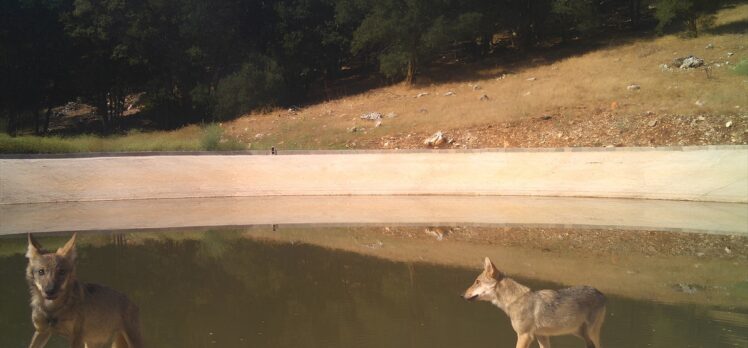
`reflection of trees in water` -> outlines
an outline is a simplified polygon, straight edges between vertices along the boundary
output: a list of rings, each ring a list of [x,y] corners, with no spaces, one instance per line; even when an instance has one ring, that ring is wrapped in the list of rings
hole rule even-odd
[[[209,230],[204,233],[199,241],[200,242],[197,256],[201,259],[217,259],[222,257],[229,248],[231,244],[241,237],[239,230]]]
[[[114,245],[119,247],[123,247],[127,245],[127,234],[122,232],[112,232],[110,235],[110,243]]]

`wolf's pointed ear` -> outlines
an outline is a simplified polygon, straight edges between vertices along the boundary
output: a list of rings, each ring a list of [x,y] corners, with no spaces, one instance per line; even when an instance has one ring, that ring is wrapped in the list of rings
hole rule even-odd
[[[68,242],[62,247],[58,249],[56,253],[61,256],[62,256],[71,260],[74,260],[76,256],[76,252],[75,247],[77,233],[74,233]]]
[[[500,271],[499,271],[488,257],[485,257],[484,262],[484,272],[489,276],[493,278],[498,279],[502,276],[501,275]]]
[[[28,233],[28,246],[27,251],[25,256],[28,258],[31,258],[39,256],[42,252],[41,251],[41,247],[40,245],[32,235],[31,233]]]

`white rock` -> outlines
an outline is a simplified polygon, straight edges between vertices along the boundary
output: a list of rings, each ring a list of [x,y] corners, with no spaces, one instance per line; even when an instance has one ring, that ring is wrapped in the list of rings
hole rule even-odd
[[[418,93],[416,96],[416,98],[420,98],[428,95],[430,94],[426,92],[420,92],[422,93]]]
[[[700,107],[704,106],[705,104],[706,103],[700,100],[697,100],[694,104]]]
[[[449,91],[445,93],[444,96],[451,96],[456,95],[456,93],[452,91]]]
[[[734,55],[734,52],[727,52],[727,56],[730,57]]]
[[[733,123],[732,121],[728,121],[725,125],[726,128],[730,128],[731,127]]]
[[[429,235],[435,237],[437,241],[441,241],[443,240],[445,236],[449,234],[450,230],[449,230],[442,228],[426,228],[424,232]]]
[[[486,94],[482,94],[484,95],[480,96],[479,100],[484,101],[488,101],[489,99],[489,98]]]
[[[382,120],[380,119],[376,121],[375,124],[375,128],[380,127],[382,123]]]
[[[424,145],[431,146],[438,146],[445,143],[446,139],[441,131],[439,131],[435,133],[430,137],[424,140]]]
[[[378,112],[369,112],[371,113],[366,113],[360,116],[361,119],[370,120],[379,120],[382,118],[382,114]]]
[[[627,85],[627,90],[631,91],[635,90],[639,90],[640,89],[640,85],[636,84],[632,84],[628,86]]]
[[[525,80],[530,81],[534,81],[538,79],[535,77],[531,77]]]
[[[707,44],[705,47],[706,49],[710,49],[714,48],[714,45],[711,43]]]
[[[677,64],[680,63],[679,67],[681,68],[679,69],[686,69],[699,67],[703,65],[704,64],[704,60],[700,58],[693,56],[686,56],[688,57],[678,58],[673,61]]]

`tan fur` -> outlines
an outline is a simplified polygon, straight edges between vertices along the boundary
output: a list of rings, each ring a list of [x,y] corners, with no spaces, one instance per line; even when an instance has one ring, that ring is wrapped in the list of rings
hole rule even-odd
[[[109,346],[120,348],[140,348],[144,347],[140,331],[138,308],[124,295],[110,288],[95,284],[78,282],[75,273],[75,263],[76,253],[75,248],[76,234],[62,247],[53,253],[45,252],[31,234],[28,234],[28,248],[26,256],[29,260],[26,275],[31,295],[32,321],[36,330],[30,344],[30,348],[40,348],[45,346],[53,333],[67,338],[73,348],[92,348]]]
[[[516,348],[527,348],[536,338],[541,348],[550,348],[550,336],[565,335],[570,334],[578,336],[585,340],[587,348],[600,348],[600,331],[605,318],[605,296],[596,289],[586,286],[575,287],[558,290],[546,290],[532,291],[527,287],[502,274],[493,264],[487,256],[484,261],[484,270],[477,278],[474,284],[465,291],[463,298],[467,300],[489,301],[504,311],[510,319],[513,328],[518,336]]]

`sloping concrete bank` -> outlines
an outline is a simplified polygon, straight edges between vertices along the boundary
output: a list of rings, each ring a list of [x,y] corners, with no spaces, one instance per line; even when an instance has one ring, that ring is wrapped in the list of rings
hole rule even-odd
[[[534,226],[579,229],[594,229],[645,230],[739,235],[748,236],[748,204],[737,203],[589,198],[481,196],[290,196],[203,198],[14,204],[0,205],[0,235],[30,232],[49,232],[99,230],[128,230],[191,227],[208,227],[303,224],[320,225],[429,225],[434,226],[455,225],[507,227],[516,226]]]
[[[73,157],[69,158],[0,158],[0,204],[142,199],[227,197],[294,195],[494,195],[626,198],[748,203],[748,146],[709,146],[703,147],[664,148],[501,150],[402,152],[393,151],[351,152],[283,152],[279,155],[194,155]]]

